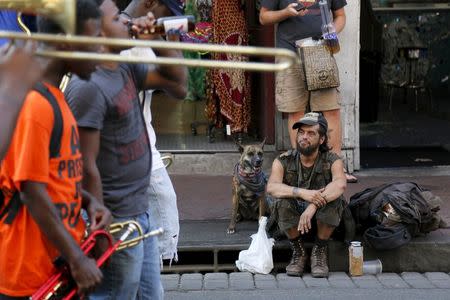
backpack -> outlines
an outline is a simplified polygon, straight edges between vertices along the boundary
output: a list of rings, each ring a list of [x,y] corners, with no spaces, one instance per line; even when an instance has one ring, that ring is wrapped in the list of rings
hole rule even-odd
[[[60,155],[61,140],[63,132],[63,122],[62,113],[56,99],[46,86],[43,83],[39,82],[32,89],[36,91],[41,94],[44,98],[48,100],[52,107],[54,115],[54,124],[51,135],[49,150],[50,156],[49,154],[50,159],[59,157]],[[0,222],[4,222],[6,224],[11,224],[15,218],[21,207],[22,203],[19,191],[15,191],[8,204],[4,206],[5,199],[3,192],[0,192]]]
[[[422,228],[432,229],[436,230],[436,226],[424,226],[435,223],[436,211],[432,211],[430,205],[424,197],[424,190],[415,183],[411,182],[386,184],[372,188],[369,188],[351,197],[349,206],[355,219],[357,225],[364,231],[363,236],[364,242],[370,246],[378,250],[388,250],[397,248],[408,243],[412,238],[420,233],[427,233]],[[394,222],[388,220],[382,209],[389,203],[396,213],[399,219]]]

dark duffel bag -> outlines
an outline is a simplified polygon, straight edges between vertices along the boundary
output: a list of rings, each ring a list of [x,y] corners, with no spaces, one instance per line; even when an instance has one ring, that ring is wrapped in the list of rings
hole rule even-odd
[[[409,243],[412,237],[406,225],[399,223],[394,225],[388,226],[380,224],[369,228],[364,232],[363,237],[365,244],[377,250],[388,250],[397,248]]]

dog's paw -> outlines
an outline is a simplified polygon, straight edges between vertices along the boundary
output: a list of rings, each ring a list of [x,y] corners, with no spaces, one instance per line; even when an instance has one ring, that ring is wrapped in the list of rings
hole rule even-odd
[[[227,230],[227,234],[234,234],[235,232],[235,228],[228,228]]]

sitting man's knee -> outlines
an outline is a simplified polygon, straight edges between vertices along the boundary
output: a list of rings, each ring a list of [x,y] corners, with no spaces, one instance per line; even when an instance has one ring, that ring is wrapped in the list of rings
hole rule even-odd
[[[295,206],[292,199],[279,199],[274,206],[274,210],[278,218],[278,225],[281,231],[285,232],[290,229],[296,227],[298,224],[300,214],[296,211]]]

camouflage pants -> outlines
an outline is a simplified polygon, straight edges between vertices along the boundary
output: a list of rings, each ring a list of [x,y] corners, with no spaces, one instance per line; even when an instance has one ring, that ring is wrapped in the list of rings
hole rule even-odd
[[[293,227],[297,228],[301,214],[302,214],[310,203],[304,200],[288,199],[275,199],[273,207],[273,212],[276,216],[279,229],[284,232]],[[342,215],[346,205],[345,200],[341,197],[331,202],[325,206],[317,210],[313,219],[317,220],[325,224],[335,227],[339,225]]]

